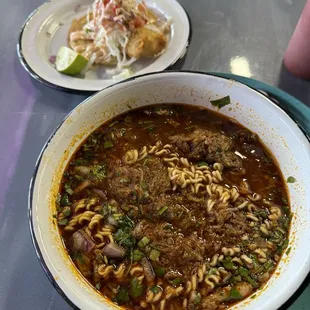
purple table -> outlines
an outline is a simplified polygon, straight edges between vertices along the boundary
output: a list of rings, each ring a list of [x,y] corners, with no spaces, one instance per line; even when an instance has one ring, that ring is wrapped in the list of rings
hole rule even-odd
[[[0,19],[1,23],[0,32],[0,81],[1,85],[0,102],[0,185],[0,309],[22,309],[26,310],[59,309],[66,309],[70,308],[50,284],[38,262],[30,238],[27,215],[27,202],[28,188],[37,156],[47,138],[68,112],[84,99],[85,95],[69,94],[50,89],[33,80],[21,66],[16,53],[16,45],[20,29],[27,16],[43,2],[38,0],[10,1],[1,1]],[[180,0],[188,12],[192,22],[192,40],[186,58],[175,65],[173,69],[230,72],[251,77],[279,87],[310,105],[310,83],[293,78],[282,66],[282,57],[306,0],[236,0],[232,1],[224,0]],[[290,308],[295,310],[310,309],[310,286],[303,293]]]

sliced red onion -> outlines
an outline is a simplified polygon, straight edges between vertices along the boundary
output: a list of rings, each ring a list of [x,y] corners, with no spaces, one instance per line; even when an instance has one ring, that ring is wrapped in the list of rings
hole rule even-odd
[[[155,279],[155,273],[153,268],[151,264],[148,259],[144,257],[141,261],[143,269],[144,269],[145,277],[148,283],[149,282],[153,282]]]
[[[142,221],[137,224],[132,232],[133,236],[136,238],[142,238],[143,236],[143,227],[145,223],[144,219],[143,221]]]
[[[101,198],[105,200],[107,199],[107,196],[105,192],[104,194],[104,191],[97,189],[93,189],[94,194],[95,193]]]
[[[91,168],[86,166],[75,166],[74,169],[75,172],[80,175],[84,175],[84,176],[89,174],[91,170]]]
[[[76,193],[80,192],[85,189],[92,185],[91,181],[90,180],[86,180],[84,181],[79,185],[75,188],[74,193]]]
[[[103,254],[109,258],[121,258],[125,256],[125,252],[124,248],[117,244],[112,242],[111,242],[105,246],[102,250]]]
[[[95,248],[95,244],[89,236],[84,230],[79,230],[73,234],[69,241],[70,245],[71,244],[73,251],[77,251],[81,252],[88,253],[94,249]]]
[[[112,216],[114,215],[109,215],[107,218],[107,220],[108,224],[109,224],[114,227],[117,227],[118,225],[118,224],[114,217]]]
[[[53,55],[49,57],[49,61],[51,64],[55,64],[56,60],[56,55]]]

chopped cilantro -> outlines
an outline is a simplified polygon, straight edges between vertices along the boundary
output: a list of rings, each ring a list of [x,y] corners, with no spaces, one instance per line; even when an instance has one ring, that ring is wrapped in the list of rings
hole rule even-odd
[[[172,280],[172,285],[174,286],[178,286],[182,283],[182,279],[180,278],[176,278]]]
[[[61,198],[62,198],[60,193],[58,193],[56,197],[56,203],[58,206],[61,205]]]
[[[168,207],[169,206],[165,206],[161,208],[158,212],[159,215],[162,215],[166,210],[167,212]]]
[[[194,304],[196,305],[200,304],[201,300],[201,294],[199,293],[198,292],[194,299]]]
[[[127,303],[131,300],[130,299],[127,289],[124,287],[120,287],[115,298],[115,300],[118,304],[122,304]]]
[[[286,206],[282,206],[282,208],[286,215],[290,215],[290,210],[289,206],[285,205]]]
[[[142,283],[136,278],[133,278],[130,283],[130,295],[134,298],[140,297],[143,293],[144,291],[144,287]]]
[[[127,250],[127,254],[131,252],[136,243],[136,239],[134,237],[131,232],[134,227],[134,224],[132,220],[127,216],[123,216],[118,219],[118,224],[119,228],[114,235],[114,238],[116,242],[122,246]]]
[[[88,164],[88,161],[82,158],[79,158],[72,162],[73,165],[79,166],[83,166]]]
[[[157,285],[155,285],[151,287],[150,290],[155,294],[157,294],[159,291],[159,289]]]
[[[65,186],[65,191],[70,195],[74,194],[73,193],[73,191],[69,183],[65,183],[64,188]]]
[[[106,169],[104,165],[94,165],[91,169],[91,178],[98,181],[102,181],[106,176],[105,171],[106,173]]]
[[[278,246],[277,251],[277,252],[279,255],[283,253],[283,252],[287,247],[289,243],[289,240],[287,239],[286,238],[282,244]]]
[[[71,210],[69,209],[67,209],[62,212],[65,217],[67,217],[71,214]]]
[[[159,257],[161,253],[159,253],[161,252],[155,249],[152,249],[149,255],[149,256],[152,261],[156,261]]]
[[[70,206],[71,204],[71,202],[70,202],[68,194],[67,193],[65,194],[61,197],[60,202],[61,206]]]
[[[273,261],[271,260],[267,261],[263,266],[265,271],[269,271],[273,266]]]
[[[149,245],[150,240],[146,237],[144,237],[138,242],[138,246],[141,248],[145,247],[148,243]]]
[[[155,274],[159,277],[160,277],[164,276],[166,272],[165,268],[161,267],[160,267],[156,269],[155,270]]]
[[[288,202],[287,198],[286,198],[282,196],[281,199],[283,203],[284,204],[288,204]]]
[[[233,287],[230,292],[229,300],[239,300],[243,298],[243,297],[237,289]]]
[[[101,283],[97,283],[95,287],[98,291],[99,290],[101,289]]]
[[[115,241],[122,246],[128,250],[129,250],[133,248],[135,244],[135,239],[131,234],[121,229],[118,229],[114,235]]]
[[[120,228],[125,229],[129,229],[127,228],[133,229],[135,225],[133,221],[127,216],[123,216],[123,217],[119,219],[118,223]]]
[[[202,161],[200,162],[198,162],[197,166],[199,167],[204,166],[208,166],[208,164],[206,162]]]
[[[141,260],[144,256],[144,254],[139,250],[137,249],[133,251],[133,260],[136,262]]]
[[[65,226],[68,222],[68,220],[66,219],[62,219],[58,221],[58,224],[61,226]]]
[[[234,270],[236,268],[234,264],[232,263],[234,262],[228,261],[223,261],[223,265],[225,269],[230,270]]]
[[[74,254],[72,258],[74,260],[80,261],[79,262],[79,263],[84,264],[85,264],[85,262],[81,253],[78,252]]]
[[[218,109],[220,109],[225,106],[231,104],[230,97],[231,96],[227,96],[216,100],[210,100],[210,102],[214,107],[218,107]]]
[[[114,146],[114,144],[110,141],[105,141],[104,144],[104,148],[107,149],[115,147]]]
[[[287,179],[287,183],[292,183],[296,182],[296,180],[293,176],[289,176]]]

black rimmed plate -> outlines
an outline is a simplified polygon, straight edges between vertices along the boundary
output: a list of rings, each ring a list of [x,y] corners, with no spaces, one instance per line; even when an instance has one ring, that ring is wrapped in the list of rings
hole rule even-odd
[[[113,79],[113,73],[109,74],[103,66],[89,71],[83,76],[67,76],[56,71],[54,64],[50,62],[51,57],[55,56],[61,46],[67,46],[67,36],[69,28],[73,19],[84,16],[87,12],[88,7],[92,4],[91,0],[70,0],[66,1],[50,1],[45,3],[35,10],[28,18],[22,28],[17,48],[18,55],[22,64],[32,77],[46,85],[61,90],[86,91],[98,91],[106,87],[115,83]],[[168,46],[164,53],[157,58],[146,60],[139,60],[132,65],[134,75],[139,75],[154,72],[162,71],[171,66],[178,60],[185,55],[189,43],[190,29],[190,23],[187,14],[182,6],[175,0],[145,0],[147,6],[153,9],[165,18],[172,20]]]

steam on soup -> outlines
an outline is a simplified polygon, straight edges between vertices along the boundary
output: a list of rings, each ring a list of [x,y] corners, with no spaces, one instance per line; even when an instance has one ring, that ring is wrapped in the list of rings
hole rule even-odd
[[[66,248],[74,263],[84,277],[104,296],[127,309],[223,309],[247,297],[265,284],[271,276],[288,243],[288,233],[290,225],[290,211],[285,183],[276,161],[257,136],[232,119],[206,109],[185,105],[157,105],[138,109],[117,117],[99,128],[90,135],[71,159],[63,176],[57,207],[57,220]]]

